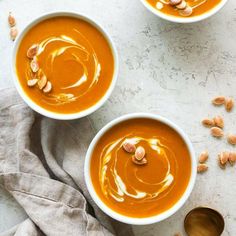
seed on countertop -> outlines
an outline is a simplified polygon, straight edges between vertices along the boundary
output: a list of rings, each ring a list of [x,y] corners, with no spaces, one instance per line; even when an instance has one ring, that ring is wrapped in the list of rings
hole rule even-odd
[[[175,6],[177,9],[182,10],[186,8],[187,6],[187,5],[186,1],[183,0],[182,2]]]
[[[124,145],[122,145],[124,150],[129,153],[135,153],[136,149],[136,146],[130,141],[132,140],[126,139],[123,144]]]
[[[13,16],[11,12],[9,12],[8,21],[10,27],[12,27],[16,25],[16,21],[14,16]]]
[[[38,79],[31,79],[27,81],[27,85],[30,87],[32,87],[36,85],[38,81]]]
[[[34,44],[28,49],[27,53],[27,57],[31,59],[33,59],[37,54],[39,46],[38,44]]]
[[[223,167],[226,165],[229,160],[229,152],[223,152],[218,155],[220,163]]]
[[[199,163],[201,163],[201,164],[206,162],[209,156],[208,151],[204,151],[200,154],[199,159]]]
[[[236,135],[230,134],[229,134],[227,138],[228,143],[234,145],[236,145]]]
[[[219,97],[215,97],[212,101],[212,105],[213,104],[217,106],[223,105],[225,102],[225,97],[223,96],[217,96]]]
[[[183,1],[181,0],[170,0],[169,3],[170,5],[174,6],[179,4]]]
[[[225,169],[226,165],[227,164],[222,164],[221,161],[220,155],[218,155],[218,164],[221,169]]]
[[[212,127],[211,130],[211,134],[213,137],[220,138],[224,136],[223,130],[221,128],[217,127]]]
[[[36,57],[34,57],[32,61],[31,60],[30,65],[32,72],[36,73],[39,69],[39,65]]]
[[[140,161],[144,158],[145,154],[145,149],[141,146],[140,146],[136,149],[135,154],[135,158],[139,161]]]
[[[213,120],[215,124],[215,125],[220,128],[223,128],[224,126],[224,121],[222,117],[220,116],[216,116],[216,118],[215,116]]]
[[[236,161],[236,153],[234,152],[230,152],[229,155],[229,163],[232,165],[234,165]]]
[[[210,119],[206,118],[202,120],[202,124],[206,127],[211,127],[215,125],[215,123],[213,119]]]
[[[208,170],[208,166],[205,164],[198,164],[197,168],[197,172],[200,173],[206,172]]]
[[[46,75],[43,75],[38,82],[39,89],[41,90],[45,87],[47,83],[47,79]]]
[[[175,233],[174,236],[182,236],[181,233]]]
[[[16,27],[15,26],[11,28],[10,31],[10,36],[12,41],[14,41],[16,38],[18,34],[18,31]]]
[[[229,112],[233,109],[234,105],[234,100],[231,98],[227,98],[225,102],[225,109]]]
[[[179,14],[182,16],[187,17],[191,15],[192,15],[193,11],[192,7],[188,6],[184,9],[183,10],[179,10]]]
[[[43,90],[44,93],[48,93],[51,92],[52,88],[52,85],[50,81],[47,81],[47,83]]]
[[[143,165],[147,164],[147,159],[145,158],[141,159],[140,161],[135,158],[135,156],[132,156],[132,159],[133,163],[137,164],[138,165]]]

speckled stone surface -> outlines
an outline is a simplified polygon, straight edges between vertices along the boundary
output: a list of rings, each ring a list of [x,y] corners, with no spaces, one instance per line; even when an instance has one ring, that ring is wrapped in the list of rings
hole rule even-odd
[[[223,10],[215,16],[202,22],[188,25],[174,24],[162,20],[147,11],[138,0],[129,1],[125,0],[101,0],[97,1],[91,0],[42,0],[38,1],[28,0],[0,0],[0,88],[5,88],[13,85],[10,68],[11,58],[11,52],[13,44],[9,39],[9,31],[7,23],[7,15],[10,10],[16,16],[19,30],[35,17],[46,12],[56,10],[71,10],[87,14],[104,25],[115,41],[119,53],[120,71],[117,85],[109,101],[99,110],[91,116],[97,130],[113,119],[121,115],[132,112],[150,112],[167,117],[182,127],[189,136],[193,143],[197,154],[205,149],[209,150],[210,155],[208,172],[198,176],[195,188],[190,198],[181,210],[169,219],[163,222],[149,226],[134,226],[136,235],[155,236],[170,236],[177,232],[183,232],[183,219],[187,212],[194,207],[203,205],[218,209],[225,216],[226,226],[223,236],[236,236],[236,166],[223,171],[217,166],[216,156],[219,151],[236,149],[228,145],[225,139],[220,141],[209,137],[209,130],[201,126],[200,122],[202,118],[221,114],[225,117],[225,132],[236,132],[236,124],[235,119],[236,109],[231,113],[226,113],[223,108],[216,108],[211,106],[210,101],[215,95],[223,94],[233,96],[236,100],[236,1],[230,0]],[[24,212],[14,200],[0,188],[0,232],[22,221],[26,216]]]

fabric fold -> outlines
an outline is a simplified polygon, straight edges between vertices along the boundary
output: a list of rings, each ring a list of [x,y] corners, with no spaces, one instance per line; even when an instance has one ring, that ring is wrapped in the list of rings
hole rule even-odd
[[[60,236],[65,235],[89,235],[108,236],[112,235],[129,236],[133,236],[132,227],[116,221],[103,213],[92,200],[85,185],[83,170],[85,154],[88,147],[94,135],[94,131],[88,118],[85,118],[70,122],[53,120],[41,116],[32,111],[18,96],[14,89],[1,90],[0,107],[0,182],[2,187],[6,189],[25,210],[29,218],[9,231],[5,233],[0,234],[1,236],[36,235]]]

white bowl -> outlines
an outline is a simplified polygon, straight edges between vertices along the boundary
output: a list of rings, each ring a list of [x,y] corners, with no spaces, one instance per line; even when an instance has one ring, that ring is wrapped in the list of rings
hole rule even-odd
[[[208,18],[215,14],[225,5],[228,0],[222,0],[220,3],[210,10],[203,14],[198,16],[188,17],[178,17],[166,14],[157,9],[156,9],[152,6],[145,0],[140,0],[147,9],[153,13],[161,18],[172,22],[179,23],[189,23],[198,22]]]
[[[80,118],[88,115],[92,113],[98,109],[104,104],[111,94],[115,86],[117,80],[118,74],[118,54],[114,44],[111,38],[108,33],[104,29],[104,28],[89,17],[84,15],[73,12],[52,12],[43,15],[37,18],[30,23],[25,27],[17,38],[14,45],[11,64],[12,68],[12,78],[13,76],[15,86],[18,92],[23,99],[32,109],[41,114],[50,118],[61,120],[70,120]],[[84,20],[92,25],[101,32],[106,39],[109,44],[113,54],[114,60],[114,71],[112,81],[108,89],[103,97],[94,105],[85,110],[76,113],[64,114],[49,111],[43,108],[38,105],[33,101],[31,99],[24,91],[18,79],[16,68],[16,57],[19,45],[27,32],[34,26],[40,22],[50,18],[56,17],[59,16],[67,16],[76,18]]]
[[[86,181],[87,188],[92,198],[101,210],[114,219],[124,223],[136,225],[145,225],[159,222],[169,217],[179,210],[187,200],[191,193],[195,183],[197,170],[197,164],[193,147],[189,139],[185,133],[176,125],[172,122],[167,119],[157,115],[145,113],[135,113],[131,114],[125,115],[114,120],[109,123],[99,131],[92,141],[90,145],[86,154],[84,169],[85,183]],[[91,158],[93,151],[96,145],[99,140],[108,130],[114,126],[119,123],[134,118],[147,118],[156,120],[163,123],[167,125],[176,131],[182,138],[186,144],[188,148],[190,154],[191,160],[191,176],[187,187],[184,193],[181,197],[176,204],[166,211],[158,215],[144,218],[137,218],[125,216],[114,211],[107,206],[100,198],[97,194],[93,186],[90,174],[90,170]]]

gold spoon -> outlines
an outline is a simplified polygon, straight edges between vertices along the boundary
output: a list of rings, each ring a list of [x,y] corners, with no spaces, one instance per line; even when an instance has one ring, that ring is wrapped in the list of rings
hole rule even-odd
[[[219,236],[222,234],[225,225],[223,217],[220,213],[212,209],[204,207],[199,207],[190,211],[185,218],[184,223],[184,227],[186,232],[188,236]]]

